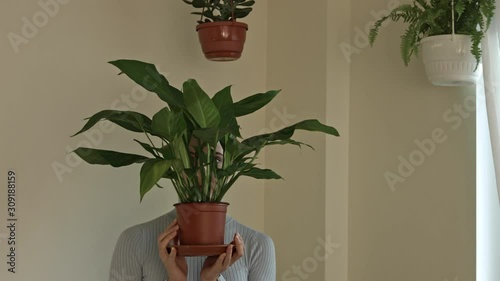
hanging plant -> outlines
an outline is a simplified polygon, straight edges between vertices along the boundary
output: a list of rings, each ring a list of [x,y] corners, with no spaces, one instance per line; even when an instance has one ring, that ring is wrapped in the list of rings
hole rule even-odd
[[[372,47],[383,23],[388,20],[396,22],[402,21],[409,26],[401,37],[400,51],[403,62],[407,67],[413,56],[417,56],[422,49],[424,63],[426,64],[426,71],[430,79],[434,84],[443,85],[454,85],[475,82],[480,75],[481,51],[480,44],[494,16],[495,0],[415,0],[410,4],[402,4],[395,8],[386,16],[378,20],[370,30],[369,40]],[[471,52],[463,52],[464,49]],[[448,71],[443,74],[442,70]]]
[[[243,50],[246,39],[246,33],[249,25],[235,20],[246,17],[252,10],[252,6],[256,3],[252,0],[182,0],[186,3],[201,11],[192,12],[192,14],[200,16],[196,29],[198,33],[201,46],[206,58],[212,61],[232,61],[240,58]]]

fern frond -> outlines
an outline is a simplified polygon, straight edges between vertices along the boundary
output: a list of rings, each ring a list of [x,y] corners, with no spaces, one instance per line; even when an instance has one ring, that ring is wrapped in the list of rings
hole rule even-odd
[[[476,65],[475,70],[478,68],[480,61],[481,63],[482,51],[480,47],[480,44],[484,36],[482,32],[477,31],[472,34],[471,35],[471,39],[472,43],[471,50],[472,55],[475,57],[476,61]]]
[[[386,16],[378,20],[370,30],[369,35],[369,42],[372,47],[379,33],[382,23],[390,17]]]
[[[415,52],[416,47],[417,35],[416,31],[413,29],[408,29],[405,33],[405,34],[401,36],[401,46],[400,44],[401,57],[406,67],[407,66],[408,66],[412,56]]]
[[[415,2],[416,2],[425,10],[427,10],[431,8],[429,4],[428,4],[426,0],[415,0]]]
[[[463,1],[464,0],[458,0],[456,4],[455,5],[455,11],[458,15],[459,16],[455,19],[458,20],[459,20],[463,13],[464,13],[465,9],[465,5]]]

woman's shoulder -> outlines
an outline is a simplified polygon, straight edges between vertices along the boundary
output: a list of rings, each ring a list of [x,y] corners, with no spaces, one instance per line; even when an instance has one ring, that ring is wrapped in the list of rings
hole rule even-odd
[[[165,214],[145,222],[133,225],[127,228],[122,232],[121,236],[132,238],[132,237],[138,240],[150,240],[154,237],[156,240],[157,235],[163,231],[175,218],[175,213],[170,212]]]
[[[242,237],[246,244],[251,245],[259,245],[267,247],[274,247],[273,241],[271,237],[265,233],[257,230],[251,227],[245,225],[233,219],[232,219],[227,227],[226,231],[230,231],[232,233],[238,232]]]

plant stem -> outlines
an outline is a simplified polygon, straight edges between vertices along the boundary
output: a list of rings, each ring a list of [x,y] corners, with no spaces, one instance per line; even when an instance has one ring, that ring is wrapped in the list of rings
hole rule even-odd
[[[141,123],[137,120],[139,124],[140,125],[142,130],[148,139],[154,149],[153,149],[155,156],[155,157],[160,158],[162,158],[159,155],[157,151],[157,149],[152,141],[145,130],[144,129],[144,128]]]

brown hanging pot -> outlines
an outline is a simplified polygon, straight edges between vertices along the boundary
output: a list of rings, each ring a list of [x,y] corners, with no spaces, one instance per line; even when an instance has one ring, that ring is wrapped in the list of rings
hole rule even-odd
[[[225,21],[221,22],[210,22],[197,25],[196,30],[197,28],[200,43],[206,58],[212,61],[233,61],[239,59],[241,56],[246,38],[246,31],[249,29],[247,24],[234,21]]]
[[[201,46],[206,58],[212,61],[233,61],[239,59],[241,56],[246,38],[246,33],[248,29],[248,25],[244,23],[236,22],[233,8],[231,21],[224,21],[203,23],[196,26],[196,28]]]

